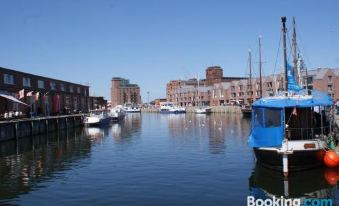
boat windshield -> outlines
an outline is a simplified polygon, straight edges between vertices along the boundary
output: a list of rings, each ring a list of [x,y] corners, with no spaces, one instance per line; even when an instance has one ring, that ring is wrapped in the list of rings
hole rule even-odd
[[[280,127],[281,125],[281,111],[280,109],[272,108],[255,108],[254,111],[254,126],[257,127],[267,128],[276,127]]]
[[[283,111],[281,108],[259,107],[253,107],[252,120],[252,127],[251,132],[249,138],[249,145],[252,147],[268,147],[281,146],[284,134],[283,131],[284,131],[282,123],[283,121],[282,117],[283,115]]]

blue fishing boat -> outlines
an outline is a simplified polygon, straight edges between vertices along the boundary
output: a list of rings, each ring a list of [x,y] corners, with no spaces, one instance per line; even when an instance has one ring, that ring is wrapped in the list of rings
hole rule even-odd
[[[333,101],[327,94],[315,90],[301,89],[294,76],[293,68],[287,63],[286,56],[286,49],[284,49],[284,54],[285,80],[284,90],[275,96],[261,98],[252,104],[252,111],[251,130],[248,142],[253,149],[258,163],[266,167],[282,170],[286,177],[290,171],[302,170],[322,165],[324,153],[327,146],[326,142],[330,139],[332,134],[331,119]],[[284,41],[284,48],[286,48],[286,26],[285,28],[286,17],[282,17]]]

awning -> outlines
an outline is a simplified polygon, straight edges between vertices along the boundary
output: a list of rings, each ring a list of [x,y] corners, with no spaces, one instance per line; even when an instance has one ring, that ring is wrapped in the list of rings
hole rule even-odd
[[[30,106],[25,103],[21,101],[10,95],[2,93],[0,93],[0,96],[15,102],[18,103],[28,106]]]
[[[329,106],[333,105],[333,101],[331,97],[329,97],[326,93],[314,90],[312,91],[312,95],[306,95],[302,93],[308,93],[304,90],[301,90],[299,94],[292,96],[284,96],[284,95],[272,97],[265,97],[260,99],[256,101],[251,105],[254,107],[262,107],[281,108],[285,108],[289,107],[291,108],[295,107],[300,108],[306,107],[325,106]]]

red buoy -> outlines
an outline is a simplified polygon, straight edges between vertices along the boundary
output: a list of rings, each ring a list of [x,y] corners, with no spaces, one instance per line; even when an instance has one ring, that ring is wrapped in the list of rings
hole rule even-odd
[[[337,184],[337,182],[339,179],[339,170],[335,169],[326,169],[324,175],[325,178],[328,184],[332,185],[332,186]]]
[[[330,168],[334,168],[339,166],[339,157],[336,152],[329,150],[331,151],[327,151],[324,157],[324,162],[326,166]]]

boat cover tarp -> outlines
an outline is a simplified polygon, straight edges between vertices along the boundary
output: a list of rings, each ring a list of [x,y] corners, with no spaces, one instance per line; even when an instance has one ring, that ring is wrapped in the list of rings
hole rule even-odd
[[[255,112],[252,113],[252,121],[251,132],[249,136],[248,142],[249,146],[254,148],[261,147],[278,147],[282,145],[283,139],[283,131],[284,133],[283,124],[283,110],[281,109],[275,109],[276,111],[280,113],[280,115],[276,115],[269,117],[268,116],[267,109],[261,108],[253,109],[255,110],[262,110],[263,114],[258,117],[258,114]],[[271,118],[275,119],[276,124],[275,125],[269,124],[268,118],[269,119],[273,119]]]
[[[303,95],[305,94],[305,90],[303,90],[298,93],[292,96],[287,97],[285,96],[269,97],[263,98],[256,101],[251,105],[254,107],[265,107],[276,108],[297,107],[301,108],[304,107],[325,106],[329,106],[333,105],[333,102],[331,97],[330,97],[325,93],[318,91],[314,90],[312,91],[312,95]]]
[[[28,106],[27,104],[21,101],[10,95],[0,92],[0,96],[10,100],[14,102],[22,104]]]
[[[283,137],[283,130],[281,127],[277,127],[267,128],[255,127],[257,128],[253,128],[248,141],[249,146],[254,148],[261,147],[278,147],[282,145]]]

